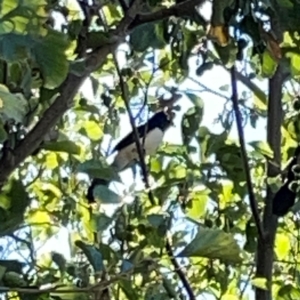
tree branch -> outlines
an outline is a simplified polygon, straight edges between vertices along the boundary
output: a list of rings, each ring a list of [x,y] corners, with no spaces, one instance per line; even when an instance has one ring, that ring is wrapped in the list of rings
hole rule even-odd
[[[272,300],[271,285],[274,256],[274,244],[278,222],[277,217],[272,214],[272,205],[274,194],[269,186],[267,186],[267,192],[263,217],[263,224],[266,235],[265,240],[258,239],[256,269],[257,267],[256,276],[266,278],[267,280],[269,290],[265,290],[256,288],[256,300]],[[284,81],[284,77],[280,63],[275,73],[269,81],[268,117],[267,124],[267,141],[273,151],[274,155],[273,161],[277,166],[281,166],[281,141],[282,111],[282,105],[281,101],[282,97],[282,86]],[[274,177],[274,165],[269,161],[267,161],[267,177]]]
[[[251,177],[249,164],[247,154],[245,143],[244,133],[242,125],[241,115],[239,110],[238,99],[237,83],[235,67],[233,66],[230,71],[231,77],[232,97],[233,107],[235,114],[240,145],[241,150],[241,154],[245,172],[247,185],[249,196],[250,204],[252,212],[256,225],[260,239],[264,241],[264,234],[257,206],[257,204],[253,190],[253,187]]]
[[[180,17],[187,16],[191,15],[192,10],[194,10],[196,6],[201,5],[207,0],[188,0],[183,2],[176,5],[172,6],[169,8],[165,8],[151,13],[147,13],[139,14],[137,15],[132,23],[129,27],[129,31],[140,25],[165,19],[171,17],[171,16]]]
[[[180,279],[188,295],[190,300],[196,300],[196,296],[195,296],[192,288],[186,277],[186,276],[181,267],[174,256],[173,251],[171,245],[171,241],[167,238],[166,244],[165,245],[166,251],[170,259],[173,266],[174,266],[174,270]]]
[[[205,0],[189,0],[171,7],[147,14],[138,14],[138,2],[135,1],[127,11],[125,16],[114,31],[108,43],[99,48],[95,49],[91,54],[87,55],[85,72],[80,75],[76,75],[70,72],[64,82],[59,88],[59,95],[53,104],[45,111],[43,116],[33,129],[29,132],[16,148],[4,154],[0,160],[0,190],[9,176],[41,143],[45,134],[49,131],[72,105],[73,99],[85,79],[94,71],[100,68],[104,63],[108,54],[112,53],[125,38],[131,30],[139,25],[164,19],[173,16],[183,16],[192,8],[203,3]]]
[[[155,206],[155,200],[152,192],[150,189],[146,164],[144,158],[144,154],[142,145],[141,145],[137,129],[135,125],[134,117],[133,116],[129,104],[129,98],[127,94],[127,87],[115,57],[115,63],[120,82],[121,91],[123,100],[125,104],[129,117],[131,125],[134,135],[140,163],[144,182],[145,186],[148,191],[148,196],[151,204]],[[185,275],[180,266],[174,257],[172,249],[170,240],[166,236],[166,242],[165,247],[168,255],[174,267],[175,271],[180,279],[189,296],[190,300],[196,300],[196,296],[195,296],[191,287]],[[176,101],[176,94],[175,97],[174,101]]]

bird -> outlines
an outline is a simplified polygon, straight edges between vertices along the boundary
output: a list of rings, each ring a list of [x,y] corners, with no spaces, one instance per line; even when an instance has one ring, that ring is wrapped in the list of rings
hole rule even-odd
[[[173,113],[168,108],[159,111],[154,114],[146,123],[137,127],[137,131],[142,149],[145,156],[152,155],[154,154],[162,142],[164,135],[166,131],[172,124],[172,120],[175,114]],[[134,130],[127,135],[113,148],[112,153],[118,152],[117,153],[112,164],[112,165],[118,172],[122,171],[139,161],[139,156],[136,144]]]
[[[296,149],[293,157],[287,168],[288,168],[287,179],[285,183],[279,189],[274,196],[272,206],[272,210],[273,214],[279,217],[282,217],[287,214],[291,207],[295,204],[295,200],[297,195],[296,191],[290,187],[291,183],[296,180],[296,176],[293,170],[294,166],[296,166],[298,161],[298,158],[300,154],[300,147],[299,145]]]

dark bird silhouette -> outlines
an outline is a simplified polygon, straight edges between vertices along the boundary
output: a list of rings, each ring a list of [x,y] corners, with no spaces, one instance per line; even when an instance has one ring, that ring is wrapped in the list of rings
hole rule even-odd
[[[286,182],[282,185],[275,195],[273,199],[273,214],[280,217],[285,215],[295,203],[296,195],[297,195],[296,191],[290,189],[290,184],[294,181],[296,180],[296,176],[293,170],[294,166],[297,165],[299,154],[300,156],[300,147],[299,145],[296,149],[293,157],[287,168],[288,170]]]
[[[137,131],[140,139],[140,143],[143,149],[145,155],[151,155],[155,153],[155,152],[162,142],[165,131],[169,128],[172,123],[171,117],[167,112],[163,111],[159,111],[152,116],[146,123],[137,127]],[[134,132],[132,131],[119,142],[115,147],[111,153],[118,152],[112,164],[118,171],[122,171],[128,167],[134,162],[139,160],[139,157],[136,145]]]

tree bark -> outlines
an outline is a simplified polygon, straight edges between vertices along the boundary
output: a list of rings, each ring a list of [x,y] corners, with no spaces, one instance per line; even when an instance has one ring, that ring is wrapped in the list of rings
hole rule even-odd
[[[258,238],[258,241],[256,257],[256,276],[266,278],[267,282],[268,290],[256,288],[256,300],[272,300],[272,294],[271,287],[274,253],[274,244],[278,222],[277,217],[272,214],[272,202],[274,195],[268,185],[267,187],[267,192],[263,217],[263,224],[265,235],[264,239]],[[283,113],[282,112],[282,86],[284,81],[284,77],[281,65],[279,64],[275,73],[269,81],[268,113],[267,128],[267,141],[274,153],[273,162],[280,166],[281,164],[281,129]],[[278,169],[274,169],[274,166],[268,160],[267,165],[267,176],[272,177],[276,176],[278,172]]]

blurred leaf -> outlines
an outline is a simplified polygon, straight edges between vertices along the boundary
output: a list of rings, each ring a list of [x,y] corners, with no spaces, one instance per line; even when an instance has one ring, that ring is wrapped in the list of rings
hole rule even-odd
[[[269,52],[270,51],[266,51],[268,50],[264,51],[263,56],[262,72],[263,76],[270,77],[272,77],[273,76],[275,72],[277,67],[277,63],[274,60]]]
[[[158,29],[160,25],[160,21],[159,23],[149,23],[136,27],[130,35],[130,43],[134,50],[138,52],[145,52],[149,47],[158,48],[162,48],[165,44],[165,43],[158,33]]]
[[[50,153],[46,155],[45,163],[47,168],[51,170],[52,170],[58,167],[59,165],[59,164],[56,153]]]
[[[42,147],[43,149],[51,151],[60,152],[65,152],[70,154],[79,155],[81,152],[81,148],[78,146],[73,141],[69,141],[65,140],[67,141],[46,142],[42,145]]]
[[[100,272],[104,270],[104,266],[103,261],[102,254],[93,246],[86,244],[83,242],[79,240],[75,242],[75,245],[81,249],[87,258],[91,265],[92,265],[95,272]]]
[[[288,53],[287,57],[290,57],[291,71],[293,77],[298,76],[300,75],[300,54],[298,53]]]
[[[255,287],[257,287],[264,290],[268,290],[267,285],[267,279],[265,278],[261,278],[257,277],[251,280],[251,284]]]
[[[100,203],[105,204],[118,204],[121,202],[122,198],[117,194],[111,190],[106,186],[102,185],[99,185],[95,187],[93,191],[95,199],[99,201]]]
[[[48,34],[42,39],[36,41],[36,42],[33,46],[33,51],[37,62],[43,75],[44,83],[45,88],[52,89],[58,87],[63,81],[66,77],[69,69],[69,64],[67,60],[66,53],[67,47],[69,46],[69,42],[64,34],[60,32],[53,30],[48,30]]]
[[[103,134],[103,132],[100,126],[94,121],[86,121],[83,126],[84,129],[87,135],[91,140],[98,141],[102,138]]]
[[[286,258],[289,254],[291,250],[290,237],[285,234],[276,233],[275,246],[275,252],[278,260],[282,260]]]
[[[64,272],[66,268],[66,260],[64,256],[60,253],[58,253],[54,251],[52,251],[51,254],[52,259],[55,264],[59,267],[60,272]]]
[[[188,216],[197,220],[205,215],[207,206],[207,204],[209,200],[208,193],[209,195],[209,190],[206,190],[202,191],[195,191],[191,193],[189,197],[190,199],[187,208],[187,214]]]
[[[51,218],[48,212],[39,210],[33,210],[35,211],[31,211],[27,218],[27,222],[30,224],[36,224],[41,223],[39,224],[45,223],[49,223],[51,222]]]
[[[261,141],[253,141],[249,143],[255,150],[256,151],[261,154],[261,155],[266,156],[269,158],[273,158],[273,152],[268,143]]]
[[[101,159],[94,159],[86,161],[78,166],[77,171],[77,172],[81,172],[86,173],[90,176],[94,178],[100,178],[109,181],[115,180],[120,181],[120,178],[118,173],[113,170],[107,163],[104,158],[99,158]]]
[[[183,143],[187,146],[189,144],[195,133],[198,129],[202,120],[203,114],[203,107],[201,106],[195,106],[191,108],[184,114],[181,124],[181,127],[183,139]]]
[[[92,219],[94,220],[96,227],[96,231],[98,232],[102,232],[106,230],[111,224],[113,220],[112,218],[102,213],[97,213],[99,214],[94,214],[92,215]]]
[[[0,264],[0,280],[1,282],[4,274],[5,274],[6,268],[7,267],[5,267]]]
[[[157,152],[165,155],[172,156],[182,155],[186,153],[186,148],[182,145],[168,144],[166,144],[161,147],[160,148]]]
[[[300,299],[300,292],[299,288],[294,287],[292,284],[288,283],[284,284],[279,290],[277,295],[281,298],[279,299]]]
[[[0,117],[0,143],[4,142],[7,138],[8,136],[6,130],[4,129],[4,125]],[[1,110],[1,99],[0,101],[0,112]]]
[[[11,118],[17,121],[22,123],[23,119],[27,112],[27,102],[24,98],[22,94],[14,94],[10,93],[8,89],[5,85],[1,84],[0,85],[0,113],[4,114],[6,120]]]
[[[231,234],[230,234],[218,229],[209,229],[200,227],[197,234],[193,240],[185,248],[178,256],[181,257],[206,257],[212,259],[220,259],[227,262],[232,263],[240,263],[242,260],[241,256],[241,251],[236,241]]]

